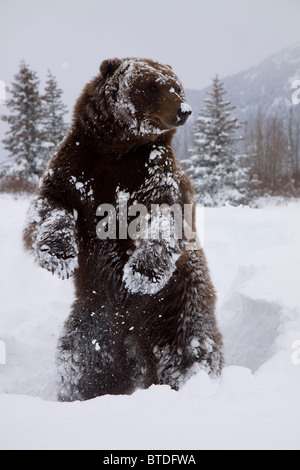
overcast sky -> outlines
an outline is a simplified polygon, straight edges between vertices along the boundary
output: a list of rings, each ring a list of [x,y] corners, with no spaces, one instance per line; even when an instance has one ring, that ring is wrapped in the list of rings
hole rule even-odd
[[[56,76],[65,93],[64,100],[71,107],[84,84],[97,73],[100,62],[108,57],[148,57],[171,65],[182,81],[186,88],[200,89],[210,84],[212,78],[217,72],[222,78],[257,64],[269,56],[300,40],[300,0],[46,0],[0,0],[0,36],[1,58],[0,79],[9,84],[18,70],[22,58],[37,72],[43,83],[48,69]]]

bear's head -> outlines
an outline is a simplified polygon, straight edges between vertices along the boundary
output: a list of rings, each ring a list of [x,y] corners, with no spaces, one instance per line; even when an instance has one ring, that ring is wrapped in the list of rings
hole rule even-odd
[[[100,77],[104,91],[103,96],[107,113],[112,116],[119,124],[131,134],[138,136],[145,136],[156,135],[176,129],[180,125],[184,124],[191,112],[190,106],[186,103],[183,86],[172,70],[170,66],[160,64],[148,59],[127,58],[125,59],[111,59],[103,61],[100,67]]]

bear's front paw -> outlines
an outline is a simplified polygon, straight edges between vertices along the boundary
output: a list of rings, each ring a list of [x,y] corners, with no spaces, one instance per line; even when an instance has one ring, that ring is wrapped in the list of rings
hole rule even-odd
[[[55,274],[62,279],[67,279],[74,274],[74,272],[78,266],[78,261],[77,257],[78,253],[77,243],[64,233],[64,237],[55,239],[51,239],[51,237],[38,237],[35,244],[35,250],[38,262],[40,266]]]
[[[35,255],[36,260],[40,266],[57,275],[63,279],[69,278],[74,272],[78,266],[78,250],[76,234],[76,222],[73,216],[65,210],[55,208],[43,214],[43,217],[37,218],[36,225],[36,233],[35,238],[32,244],[32,248]]]
[[[74,252],[70,252],[70,250],[64,253],[52,253],[49,247],[45,244],[43,244],[37,254],[39,265],[44,268],[56,275],[62,279],[67,279],[74,274],[75,271],[78,267],[78,263],[77,254]]]
[[[133,253],[124,267],[123,274],[123,281],[127,290],[132,293],[149,294],[155,294],[161,290],[170,280],[176,268],[176,262],[180,255],[176,253],[172,253],[171,256],[165,257],[161,255],[159,259],[155,250],[147,252],[144,252],[140,249]]]

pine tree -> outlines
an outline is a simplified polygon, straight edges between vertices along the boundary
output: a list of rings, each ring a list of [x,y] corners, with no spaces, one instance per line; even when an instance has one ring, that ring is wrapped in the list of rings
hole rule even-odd
[[[46,147],[48,147],[48,155],[61,141],[65,135],[67,128],[64,118],[67,112],[67,106],[63,103],[61,99],[63,92],[58,86],[57,82],[54,76],[53,76],[49,70],[45,89],[45,93],[42,98],[43,102],[43,113],[44,115],[43,126],[45,137]]]
[[[190,159],[184,163],[187,167],[186,172],[190,177],[195,190],[196,202],[209,206],[223,205],[228,202],[234,205],[249,203],[249,176],[246,161],[246,156],[237,152],[237,142],[241,140],[237,135],[236,131],[241,127],[236,118],[231,118],[231,112],[236,108],[223,98],[226,93],[223,85],[217,76],[213,81],[212,91],[208,92],[209,97],[205,101],[205,107],[198,117],[194,129],[193,147],[190,151]]]
[[[42,169],[41,160],[43,152],[43,134],[41,126],[43,116],[43,112],[41,98],[39,92],[39,80],[36,73],[30,70],[28,65],[22,60],[19,71],[16,75],[10,91],[10,97],[7,101],[7,107],[11,114],[2,117],[2,120],[8,123],[9,129],[6,133],[6,137],[3,141],[5,149],[9,150],[9,157],[14,158],[14,165],[16,172],[26,180],[35,179],[40,175]]]

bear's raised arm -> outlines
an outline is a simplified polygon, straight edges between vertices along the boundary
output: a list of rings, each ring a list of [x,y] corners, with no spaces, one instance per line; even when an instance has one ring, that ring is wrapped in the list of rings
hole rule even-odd
[[[133,248],[128,260],[123,269],[123,281],[127,290],[132,293],[149,294],[154,294],[162,290],[172,277],[181,261],[187,257],[187,251],[190,242],[195,235],[193,231],[193,202],[191,190],[188,181],[175,161],[170,147],[156,146],[150,153],[147,165],[147,175],[144,182],[132,198],[145,203],[147,207],[151,206],[151,216],[147,212],[142,223],[144,234],[133,242]],[[191,210],[189,218],[185,210],[188,206]]]
[[[45,195],[41,189],[33,200],[29,209],[27,223],[23,233],[23,238],[25,249],[32,252],[37,263],[44,268],[63,279],[68,278],[73,274],[78,265],[77,254],[78,256],[78,247],[76,233],[76,217],[70,212],[53,200]]]

